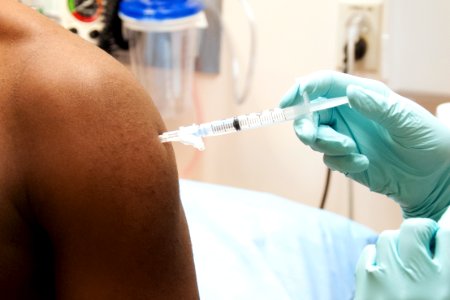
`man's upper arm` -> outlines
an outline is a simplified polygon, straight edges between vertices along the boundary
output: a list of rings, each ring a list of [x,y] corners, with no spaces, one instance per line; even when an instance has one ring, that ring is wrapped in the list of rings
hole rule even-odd
[[[36,78],[36,87],[31,94],[32,99],[22,111],[24,132],[28,132],[23,141],[26,152],[28,168],[27,181],[30,201],[38,220],[47,231],[53,244],[55,260],[57,296],[62,299],[189,299],[198,297],[190,242],[184,213],[179,199],[178,180],[173,152],[169,145],[159,143],[158,134],[164,129],[158,113],[143,90],[120,68],[94,68],[86,71],[82,79],[73,78],[71,86],[65,87],[60,83],[72,77],[63,67],[54,69],[48,78]]]

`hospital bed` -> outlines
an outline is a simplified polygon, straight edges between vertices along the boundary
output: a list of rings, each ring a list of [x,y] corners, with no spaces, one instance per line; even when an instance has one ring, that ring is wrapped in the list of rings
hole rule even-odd
[[[201,299],[206,300],[234,299],[282,300],[287,299],[318,300],[325,299],[336,300],[353,298],[354,290],[354,270],[360,253],[364,246],[375,241],[377,234],[367,228],[348,219],[332,213],[303,205],[272,194],[185,180],[180,180],[181,196],[189,225]]]

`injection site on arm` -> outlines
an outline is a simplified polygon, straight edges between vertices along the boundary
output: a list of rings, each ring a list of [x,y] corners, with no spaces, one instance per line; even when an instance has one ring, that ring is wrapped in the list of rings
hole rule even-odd
[[[305,94],[304,97],[305,102],[286,108],[275,108],[256,113],[252,113],[206,123],[199,124],[194,124],[190,126],[181,127],[177,130],[173,131],[165,132],[158,137],[162,143],[171,142],[180,142],[186,145],[190,145],[202,151],[205,149],[203,137],[215,136],[227,134],[245,130],[258,128],[290,121],[317,111],[323,110],[346,104],[348,104],[348,97],[326,98],[318,98],[310,102]]]

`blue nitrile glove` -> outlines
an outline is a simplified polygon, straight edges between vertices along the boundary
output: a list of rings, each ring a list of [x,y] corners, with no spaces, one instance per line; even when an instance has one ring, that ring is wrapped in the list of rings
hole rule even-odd
[[[404,217],[426,217],[438,220],[450,203],[450,131],[431,114],[419,105],[391,91],[387,86],[380,82],[331,71],[324,71],[300,79],[299,83],[283,99],[280,106],[287,107],[301,102],[303,93],[306,92],[311,100],[320,97],[329,98],[347,96],[351,106],[346,105],[315,113],[313,119],[305,118],[294,121],[295,131],[301,141],[317,151],[324,153],[324,161],[326,165],[367,186],[373,191],[387,195],[399,203],[403,211]]]
[[[390,299],[401,300],[411,299],[418,300],[433,300],[450,299],[450,210],[448,210],[437,224],[434,220],[423,218],[411,218],[404,221],[399,230],[382,232],[379,237],[376,246],[372,245],[366,246],[358,262],[356,272],[356,295],[355,300],[386,300]]]

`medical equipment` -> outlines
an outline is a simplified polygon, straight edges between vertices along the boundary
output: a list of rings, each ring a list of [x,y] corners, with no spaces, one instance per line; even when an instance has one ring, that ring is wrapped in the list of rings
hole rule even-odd
[[[104,27],[103,17],[109,6],[109,0],[21,0],[21,2],[35,9],[56,22],[65,28],[78,35],[84,39],[92,43],[97,44],[101,33],[103,31]]]
[[[131,67],[135,75],[151,96],[154,103],[163,117],[172,117],[187,107],[191,106],[192,100],[192,83],[195,67],[195,60],[198,54],[201,30],[207,26],[203,2],[199,0],[190,1],[186,0],[173,1],[169,0],[151,0],[147,1],[137,0],[123,0],[120,4],[119,16],[122,20],[129,43]]]
[[[101,33],[104,27],[103,16],[106,5],[108,1],[102,0],[69,0],[65,1],[57,1],[60,2],[66,2],[66,4],[59,2],[61,14],[61,25],[72,32],[78,35],[84,39],[92,43],[97,44]]]
[[[129,46],[128,41],[124,35],[124,31],[122,29],[122,21],[118,14],[120,0],[108,0],[104,8],[103,19],[104,27],[98,39],[98,46],[105,51],[120,60],[126,62],[126,57],[122,56],[121,50],[129,50]]]
[[[179,130],[166,132],[159,136],[161,142],[180,142],[186,145],[190,145],[200,150],[204,150],[205,148],[202,137],[221,135],[276,124],[295,119],[309,114],[313,112],[322,110],[334,107],[348,103],[348,99],[345,97],[333,98],[329,99],[325,98],[321,98],[310,102],[305,93],[303,96],[305,102],[288,108],[276,108],[260,112],[237,116],[231,118],[205,123],[199,125],[195,124],[185,127],[180,127]]]
[[[151,96],[160,113],[165,119],[175,117],[193,106],[193,79],[195,71],[217,73],[220,62],[220,48],[216,42],[221,40],[220,33],[224,36],[225,45],[230,54],[234,96],[237,104],[242,104],[248,97],[254,73],[256,52],[256,28],[254,15],[247,0],[240,0],[250,28],[248,64],[245,69],[241,67],[237,58],[236,49],[220,11],[221,1],[217,0],[121,0],[119,15],[123,22],[123,27],[128,38],[132,71]],[[194,111],[198,111],[197,105]]]

